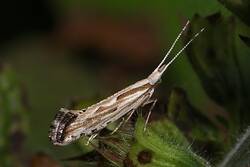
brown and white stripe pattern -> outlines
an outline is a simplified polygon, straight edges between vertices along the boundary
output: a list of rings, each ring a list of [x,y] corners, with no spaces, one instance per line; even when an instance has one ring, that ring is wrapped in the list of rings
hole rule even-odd
[[[198,33],[176,54],[171,61],[166,64],[165,61],[168,56],[183,32],[186,28],[189,22],[187,23],[179,34],[164,58],[158,66],[147,78],[137,82],[120,91],[109,97],[85,109],[79,110],[73,110],[61,109],[57,114],[51,126],[49,137],[54,145],[66,145],[74,141],[82,136],[82,135],[87,136],[92,135],[104,128],[111,122],[115,121],[127,114],[135,110],[139,107],[147,103],[150,99],[154,91],[156,85],[161,78],[162,75],[167,68],[180,54],[203,30],[203,29]]]
[[[153,85],[149,84],[148,80],[144,79],[128,87],[105,99],[83,110],[73,110],[61,109],[57,114],[53,122],[52,121],[51,131],[49,136],[53,143],[57,145],[63,145],[67,144],[73,140],[77,139],[82,135],[90,135],[106,127],[108,123],[113,122],[125,115],[132,110],[137,108],[150,98],[153,93],[154,89]]]

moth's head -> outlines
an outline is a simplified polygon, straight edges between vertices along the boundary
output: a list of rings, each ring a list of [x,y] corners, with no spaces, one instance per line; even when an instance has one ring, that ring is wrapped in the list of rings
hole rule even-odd
[[[152,85],[154,85],[160,80],[163,73],[162,70],[164,69],[165,65],[160,66],[162,67],[157,68],[149,75],[147,79],[148,79],[149,83]]]
[[[53,144],[56,145],[66,145],[74,141],[80,137],[80,134],[75,134],[73,135],[69,133],[66,133],[66,130],[69,125],[77,118],[77,114],[75,114],[66,109],[62,109],[56,114],[55,118],[50,127],[49,137]]]

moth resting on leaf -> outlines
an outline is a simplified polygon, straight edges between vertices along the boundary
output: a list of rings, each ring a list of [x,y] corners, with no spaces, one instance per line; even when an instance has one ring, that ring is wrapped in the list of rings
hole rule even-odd
[[[113,132],[114,132],[119,128],[121,124],[127,121],[132,115],[136,109],[150,103],[152,103],[145,125],[147,124],[150,114],[157,100],[152,100],[151,97],[153,94],[156,86],[159,82],[163,73],[165,72],[168,67],[184,50],[204,29],[202,29],[190,39],[184,47],[167,63],[165,63],[166,58],[169,56],[175,45],[178,40],[186,29],[190,21],[188,21],[173,43],[169,50],[163,59],[154,71],[146,78],[135,83],[107,98],[82,110],[70,110],[62,108],[56,115],[51,127],[49,134],[50,139],[54,145],[66,145],[78,139],[82,136],[90,136],[88,142],[95,138],[100,130],[104,128],[110,123],[122,118],[124,119]],[[125,121],[124,116],[128,116]]]

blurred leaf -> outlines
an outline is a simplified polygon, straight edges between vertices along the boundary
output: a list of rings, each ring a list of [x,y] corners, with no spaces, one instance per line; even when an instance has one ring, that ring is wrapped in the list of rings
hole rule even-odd
[[[168,117],[178,125],[179,124],[183,126],[187,129],[192,129],[197,125],[202,125],[202,124],[206,126],[214,129],[215,127],[225,131],[227,124],[228,121],[226,116],[220,111],[219,111],[212,113],[206,113],[206,115],[192,105],[188,99],[186,92],[183,89],[179,88],[175,88],[171,90],[171,91],[168,104]],[[216,121],[219,117],[224,120],[225,125],[217,125],[221,123]],[[225,126],[223,129],[222,126]]]
[[[136,166],[148,166],[152,167],[157,166],[157,167],[161,166],[168,167],[174,166],[189,167],[210,166],[208,162],[203,159],[192,151],[188,142],[182,134],[171,122],[166,119],[159,120],[151,123],[147,129],[144,133],[144,119],[141,117],[139,117],[136,124],[135,137],[135,141],[132,146],[128,156],[130,160],[129,162]]]
[[[227,8],[233,12],[235,14],[245,23],[249,26],[250,26],[250,12],[249,14],[250,8],[250,1],[248,0],[217,0],[221,3]]]
[[[24,155],[24,151],[22,147],[25,137],[27,134],[28,126],[27,113],[27,109],[24,104],[23,93],[19,83],[14,72],[10,68],[5,66],[2,70],[0,74],[0,135],[0,165],[5,167],[12,166],[21,166],[21,162]]]
[[[249,47],[250,47],[250,38],[242,35],[239,35],[240,39]]]
[[[188,57],[195,71],[198,75],[201,81],[203,87],[208,95],[219,104],[223,106],[230,112],[233,126],[236,130],[239,125],[240,120],[250,118],[248,112],[244,112],[244,101],[247,96],[247,91],[245,88],[241,70],[236,52],[235,37],[235,22],[232,17],[226,18],[221,16],[219,12],[210,16],[203,18],[197,15],[193,18],[191,26],[188,33],[186,37],[186,41],[196,32],[200,30],[203,27],[205,27],[205,32],[186,49]],[[240,114],[245,114],[244,116]]]
[[[195,148],[199,149],[199,147],[203,147],[204,150],[206,150],[206,155],[214,160],[218,158],[218,153],[224,151],[226,145],[228,145],[227,136],[228,138],[227,126],[221,123],[217,118],[223,119],[226,124],[229,121],[224,117],[221,116],[224,114],[218,113],[216,115],[212,115],[206,116],[202,114],[202,112],[193,107],[188,100],[186,94],[183,89],[178,88],[174,88],[171,92],[169,99],[168,106],[168,116],[175,124],[175,125],[179,127],[186,136],[192,140],[195,140],[196,146]]]

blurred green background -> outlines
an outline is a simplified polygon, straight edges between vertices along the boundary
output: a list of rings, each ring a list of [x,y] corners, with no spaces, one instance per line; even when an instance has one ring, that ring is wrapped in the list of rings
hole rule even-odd
[[[187,20],[192,18],[197,13],[203,17],[219,12],[226,17],[233,14],[216,0],[206,1],[202,0],[148,1],[137,0],[117,1],[113,0],[99,1],[69,0],[37,1],[26,0],[20,1],[15,0],[2,3],[1,8],[1,18],[0,59],[1,71],[5,71],[6,68],[12,70],[22,92],[20,96],[25,99],[24,110],[28,124],[25,128],[23,150],[24,164],[29,164],[30,158],[40,152],[45,153],[54,159],[59,161],[64,158],[79,154],[83,151],[76,143],[63,147],[57,147],[52,145],[48,138],[48,132],[50,124],[58,110],[62,107],[71,107],[75,101],[81,99],[87,105],[94,103],[108,96],[130,84],[145,77],[156,67]],[[202,88],[201,83],[184,53],[167,71],[163,77],[163,81],[156,94],[158,98],[165,99],[173,87],[177,86],[183,88],[187,93],[192,104],[203,112],[207,112],[212,109],[222,110],[220,106],[210,99]],[[249,71],[249,56],[250,50],[236,37],[238,57],[244,71]],[[237,26],[235,31],[249,36],[249,28],[236,17]],[[176,51],[183,45],[182,39],[178,44]],[[247,77],[250,73],[246,72],[243,76]],[[11,119],[11,123],[15,123],[15,119]]]

